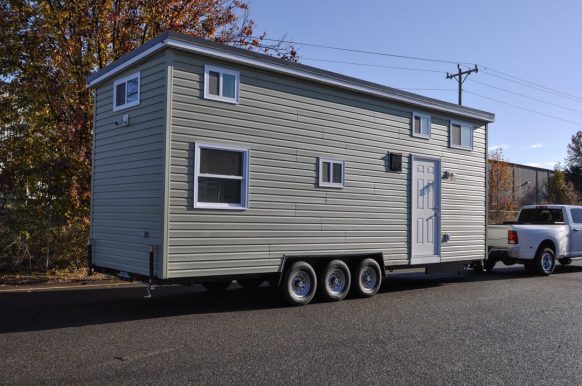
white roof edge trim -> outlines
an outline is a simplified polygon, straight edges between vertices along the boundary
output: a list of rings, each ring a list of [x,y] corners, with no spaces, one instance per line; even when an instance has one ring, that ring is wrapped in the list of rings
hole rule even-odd
[[[213,48],[205,47],[171,38],[168,38],[132,58],[98,77],[87,84],[87,87],[91,87],[112,76],[147,56],[152,54],[166,46],[181,49],[227,60],[294,76],[304,79],[313,80],[317,82],[381,97],[422,107],[443,112],[452,113],[461,116],[483,121],[488,123],[493,122],[489,115],[468,112],[400,95],[396,95],[391,93],[355,84],[345,81],[335,79],[280,65],[264,62],[257,59],[241,56],[233,53],[221,51]]]
[[[104,73],[100,76],[87,83],[86,87],[90,88],[108,78],[125,69],[133,64],[138,61],[154,53],[162,48],[167,44],[163,41],[146,50],[138,55]]]

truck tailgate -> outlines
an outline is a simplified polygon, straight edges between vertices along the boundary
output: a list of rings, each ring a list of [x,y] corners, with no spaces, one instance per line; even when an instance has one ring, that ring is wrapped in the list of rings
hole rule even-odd
[[[487,229],[487,240],[489,248],[508,248],[508,230],[511,225],[489,225]]]

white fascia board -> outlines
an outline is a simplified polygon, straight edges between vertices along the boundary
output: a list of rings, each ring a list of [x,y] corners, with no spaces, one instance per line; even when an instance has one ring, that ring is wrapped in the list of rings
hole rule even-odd
[[[168,38],[136,56],[105,73],[99,77],[88,83],[87,87],[91,87],[110,77],[140,60],[167,46],[174,48],[205,55],[250,66],[282,73],[304,79],[310,80],[329,85],[380,97],[429,109],[453,114],[486,122],[492,122],[490,116],[477,113],[472,113],[457,109],[428,102],[414,98],[387,92],[341,80],[315,74],[303,70],[291,68],[287,66],[270,63],[253,58],[241,56],[237,54],[198,45],[186,42],[176,39]]]
[[[165,46],[165,42],[163,41],[146,50],[138,55],[134,57],[104,73],[100,76],[87,83],[86,87],[91,88],[108,78],[112,76],[129,67],[136,62],[152,54],[161,49]]]

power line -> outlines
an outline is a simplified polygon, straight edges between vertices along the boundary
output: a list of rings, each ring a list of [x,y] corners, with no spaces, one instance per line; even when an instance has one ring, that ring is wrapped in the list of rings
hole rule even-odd
[[[573,98],[582,101],[582,97],[581,97],[558,90],[549,87],[533,82],[517,77],[489,67],[484,67],[485,71],[490,71],[504,76],[524,83],[550,91],[556,93],[562,94],[565,96]]]
[[[572,121],[548,114],[547,114],[534,110],[507,102],[497,99],[489,97],[476,93],[472,92],[466,89],[465,92],[479,97],[500,103],[506,105],[526,111],[550,118],[568,123],[577,125],[582,126],[582,123],[578,122]]]
[[[268,38],[262,38],[263,40],[272,41],[305,46],[312,47],[351,52],[391,57],[413,60],[450,64],[461,64],[467,66],[473,66],[478,64],[473,63],[432,58],[409,56],[389,53],[364,50],[352,49],[343,47],[331,46],[301,42],[296,42],[288,40],[284,40]],[[574,95],[570,94],[533,82],[502,72],[491,67],[481,65],[481,67],[488,75],[493,76],[541,91],[565,98],[580,102],[582,98]],[[260,37],[253,37],[258,39]]]
[[[300,59],[305,60],[323,62],[354,65],[372,67],[392,69],[403,70],[416,71],[436,73],[440,73],[442,74],[446,73],[445,71],[429,69],[412,68],[408,67],[390,66],[373,64],[354,62],[332,60],[313,58],[309,58],[303,57]]]
[[[563,92],[550,90],[545,90],[544,88],[532,85],[503,76],[484,70],[484,74],[515,83],[519,85],[550,94],[556,96],[573,101],[578,102],[582,102],[582,98],[567,95]]]
[[[414,90],[431,91],[458,91],[455,89],[437,88],[407,88],[395,87],[396,89],[403,90]]]
[[[557,107],[563,109],[575,112],[582,114],[582,110],[579,110],[553,103],[540,99],[532,97],[519,93],[500,87],[494,86],[483,82],[477,81],[473,79],[469,79],[469,81],[478,84],[488,87],[506,92],[515,95],[532,100],[542,103]]]
[[[439,59],[422,57],[408,56],[389,53],[372,51],[363,50],[340,47],[315,44],[285,40],[267,38],[263,38],[263,40],[292,44],[305,46],[319,48],[342,51],[360,53],[372,55],[385,56],[413,60],[433,62],[437,63],[454,64],[460,63],[466,65],[473,65],[473,63],[455,61]]]

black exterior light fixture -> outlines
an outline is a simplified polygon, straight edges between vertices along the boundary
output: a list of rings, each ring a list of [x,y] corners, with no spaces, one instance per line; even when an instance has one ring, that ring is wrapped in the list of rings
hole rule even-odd
[[[389,156],[389,170],[392,172],[402,172],[402,154],[400,153],[390,153]]]

